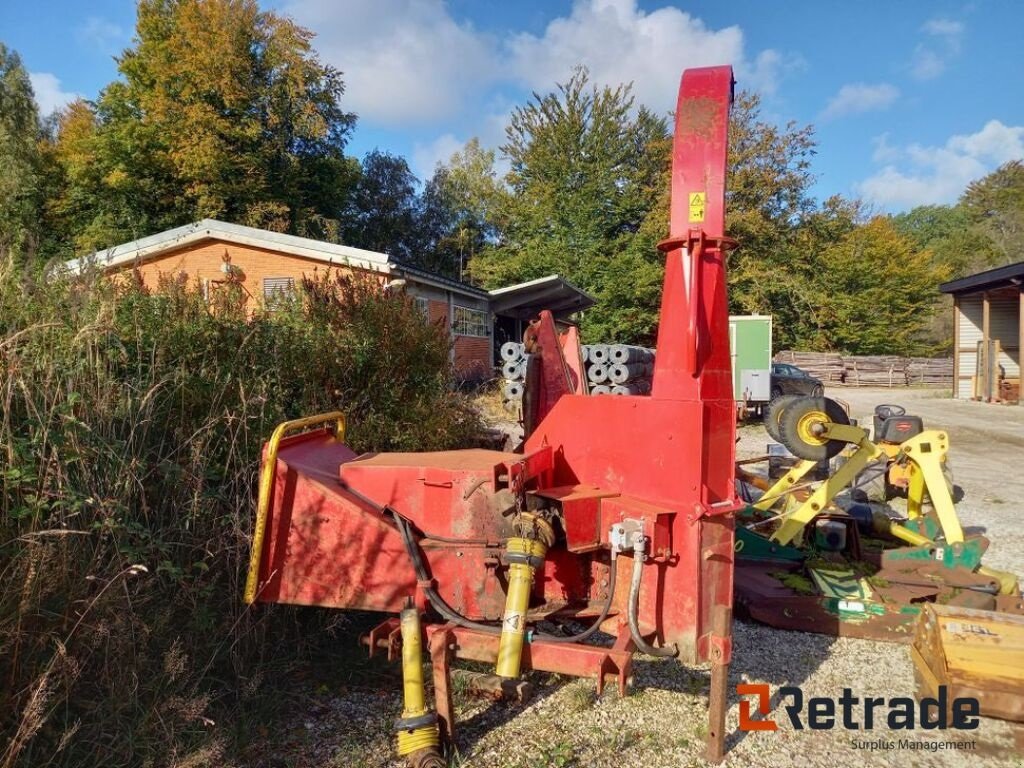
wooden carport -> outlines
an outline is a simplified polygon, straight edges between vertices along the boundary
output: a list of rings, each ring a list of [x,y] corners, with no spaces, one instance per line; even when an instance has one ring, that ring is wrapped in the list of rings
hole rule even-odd
[[[1021,369],[1021,340],[1024,336],[1024,261],[945,283],[940,286],[940,291],[952,295],[954,303],[954,397],[992,402],[1020,401]]]

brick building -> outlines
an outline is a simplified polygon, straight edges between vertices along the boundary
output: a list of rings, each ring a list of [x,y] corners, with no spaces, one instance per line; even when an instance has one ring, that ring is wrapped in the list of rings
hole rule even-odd
[[[294,290],[304,277],[330,272],[361,273],[379,277],[382,287],[402,285],[431,320],[443,323],[451,333],[453,361],[458,374],[467,380],[489,377],[496,358],[496,328],[501,341],[521,333],[524,319],[547,307],[562,318],[593,305],[593,299],[557,275],[489,292],[449,278],[397,262],[387,254],[208,219],[204,220],[132,241],[67,262],[68,268],[77,272],[92,267],[111,274],[135,269],[147,285],[155,286],[162,275],[173,279],[181,275],[195,281],[209,298],[230,282],[241,287],[252,309]]]

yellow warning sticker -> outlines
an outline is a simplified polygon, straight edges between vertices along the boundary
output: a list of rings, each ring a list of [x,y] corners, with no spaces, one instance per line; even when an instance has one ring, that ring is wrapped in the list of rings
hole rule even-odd
[[[702,222],[705,217],[706,192],[691,192],[689,195],[689,218],[690,222]]]

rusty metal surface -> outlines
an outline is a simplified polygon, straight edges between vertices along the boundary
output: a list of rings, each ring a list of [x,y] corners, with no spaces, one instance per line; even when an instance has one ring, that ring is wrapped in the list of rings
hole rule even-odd
[[[712,660],[709,700],[709,718],[706,756],[709,761],[715,763],[722,762],[725,752],[726,718],[728,707],[728,669],[731,658],[731,609],[722,606],[717,609],[712,621],[712,645],[714,649],[710,655]]]
[[[829,598],[800,594],[784,585],[770,574],[782,570],[777,564],[763,565],[740,563],[736,569],[736,598],[738,611],[759,622],[778,628],[839,636],[907,643],[911,641],[917,611],[904,612],[901,605],[878,606],[882,612],[878,614],[853,615],[842,619],[830,605]]]

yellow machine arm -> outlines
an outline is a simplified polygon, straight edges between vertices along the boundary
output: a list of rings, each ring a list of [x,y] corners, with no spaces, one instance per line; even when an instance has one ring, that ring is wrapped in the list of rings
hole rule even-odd
[[[868,433],[863,428],[830,420],[826,412],[811,410],[797,421],[796,439],[813,446],[821,446],[831,441],[855,445],[856,449],[841,467],[818,486],[808,499],[794,509],[783,513],[783,523],[770,538],[774,543],[789,545],[822,512],[838,493],[851,484],[868,464],[884,455],[883,450],[868,438]],[[942,468],[948,452],[948,435],[943,431],[927,430],[901,444],[896,460],[908,462],[910,469],[910,484],[908,490],[908,518],[913,519],[920,517],[926,492],[934,508],[946,542],[952,544],[963,542],[964,536]],[[766,512],[781,498],[788,497],[803,477],[817,464],[817,460],[805,459],[795,466],[770,488],[753,507]],[[888,533],[910,544],[919,545],[928,540],[894,521]]]

